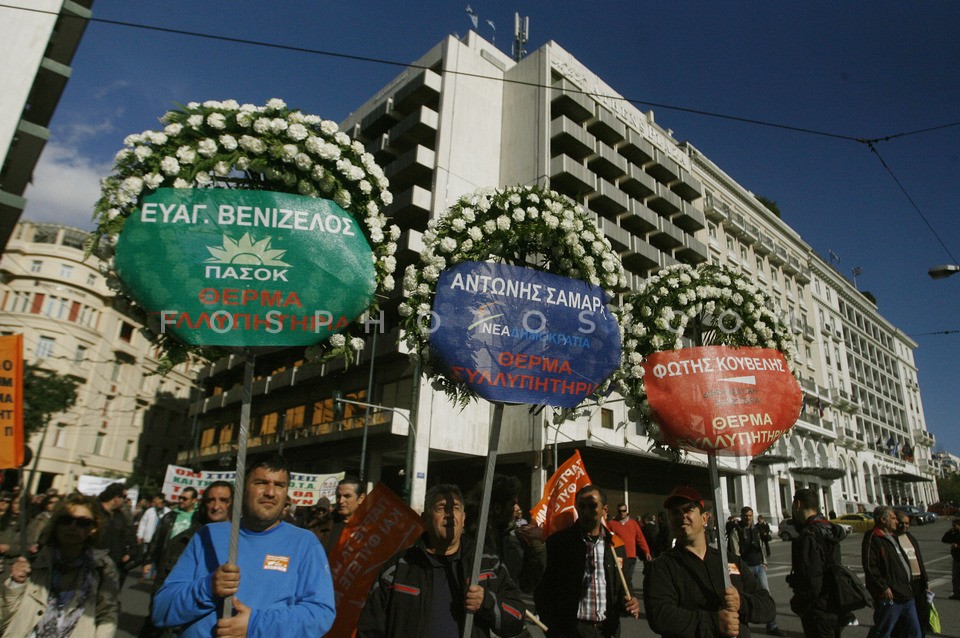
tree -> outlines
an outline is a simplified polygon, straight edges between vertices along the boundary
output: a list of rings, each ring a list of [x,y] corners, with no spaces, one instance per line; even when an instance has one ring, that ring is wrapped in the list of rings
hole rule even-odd
[[[782,218],[781,212],[778,206],[776,201],[766,198],[760,195],[755,195],[756,199],[773,213],[778,218]]]
[[[942,502],[960,503],[960,474],[954,473],[937,479],[938,490]]]
[[[25,438],[44,427],[54,415],[66,411],[74,405],[78,397],[77,391],[80,381],[74,377],[60,374],[40,367],[35,364],[25,363],[23,383],[24,401],[24,428]]]

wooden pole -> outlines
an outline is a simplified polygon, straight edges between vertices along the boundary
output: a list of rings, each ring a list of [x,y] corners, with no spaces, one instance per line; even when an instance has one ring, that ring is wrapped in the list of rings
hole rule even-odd
[[[715,454],[708,454],[708,461],[711,485],[713,496],[718,544],[718,549],[720,553],[725,588],[731,587],[731,582],[728,564],[727,548],[725,540],[725,530],[721,521],[722,506],[721,508],[722,497],[717,460]]]
[[[241,413],[236,462],[236,475],[232,508],[231,528],[228,555],[228,563],[235,566],[237,562],[240,522],[242,514],[244,479],[248,437],[249,433],[250,417],[255,358],[253,353],[247,350],[245,354],[244,379],[241,394]],[[232,614],[232,597],[228,597],[224,602],[223,618],[229,618]]]
[[[478,584],[488,521],[493,479],[495,473],[501,426],[504,407],[502,404],[494,404],[494,410],[491,424],[487,460],[484,476],[483,493],[479,517],[475,551],[468,585]],[[474,617],[473,613],[466,613],[463,637],[467,638],[471,636]]]

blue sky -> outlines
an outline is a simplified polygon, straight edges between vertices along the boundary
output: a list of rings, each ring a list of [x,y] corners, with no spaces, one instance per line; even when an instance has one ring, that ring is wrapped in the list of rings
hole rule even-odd
[[[960,276],[935,282],[925,274],[929,266],[960,261],[960,195],[960,125],[876,142],[876,155],[865,143],[668,109],[682,107],[854,138],[882,138],[960,122],[960,4],[943,0],[920,3],[819,1],[798,3],[688,1],[663,3],[546,1],[470,2],[480,18],[480,34],[509,51],[515,9],[530,17],[530,51],[554,39],[625,97],[653,104],[657,122],[697,147],[745,187],[778,203],[785,219],[820,254],[836,253],[842,272],[860,267],[859,288],[873,292],[883,315],[915,340],[927,424],[943,448],[960,454],[960,406],[956,367],[960,334],[930,334],[960,329]],[[394,66],[92,22],[74,60],[72,76],[52,124],[52,136],[28,193],[27,218],[65,222],[87,228],[99,177],[106,175],[125,134],[158,127],[156,118],[176,103],[230,98],[258,104],[276,96],[303,110],[339,121],[401,71]],[[464,35],[470,26],[465,2],[284,1],[95,0],[94,16],[98,18],[408,63],[450,34]],[[936,231],[931,233],[896,179]]]

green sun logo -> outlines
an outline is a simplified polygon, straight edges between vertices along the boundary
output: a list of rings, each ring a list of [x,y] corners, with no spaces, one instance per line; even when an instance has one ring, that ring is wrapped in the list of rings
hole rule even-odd
[[[223,235],[222,247],[206,247],[212,256],[204,261],[211,263],[264,266],[289,266],[291,265],[281,260],[287,250],[270,249],[271,238],[266,238],[259,241],[253,241],[249,234],[245,234],[237,241]]]

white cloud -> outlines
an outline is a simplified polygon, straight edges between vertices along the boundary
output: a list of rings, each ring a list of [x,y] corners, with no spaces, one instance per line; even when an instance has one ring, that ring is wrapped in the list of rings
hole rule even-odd
[[[99,164],[80,154],[75,148],[50,141],[46,146],[34,171],[32,183],[25,192],[27,203],[23,217],[35,221],[62,223],[86,229],[93,229],[92,215],[95,203],[99,197],[100,189],[99,180],[110,173],[112,168],[112,162]]]

